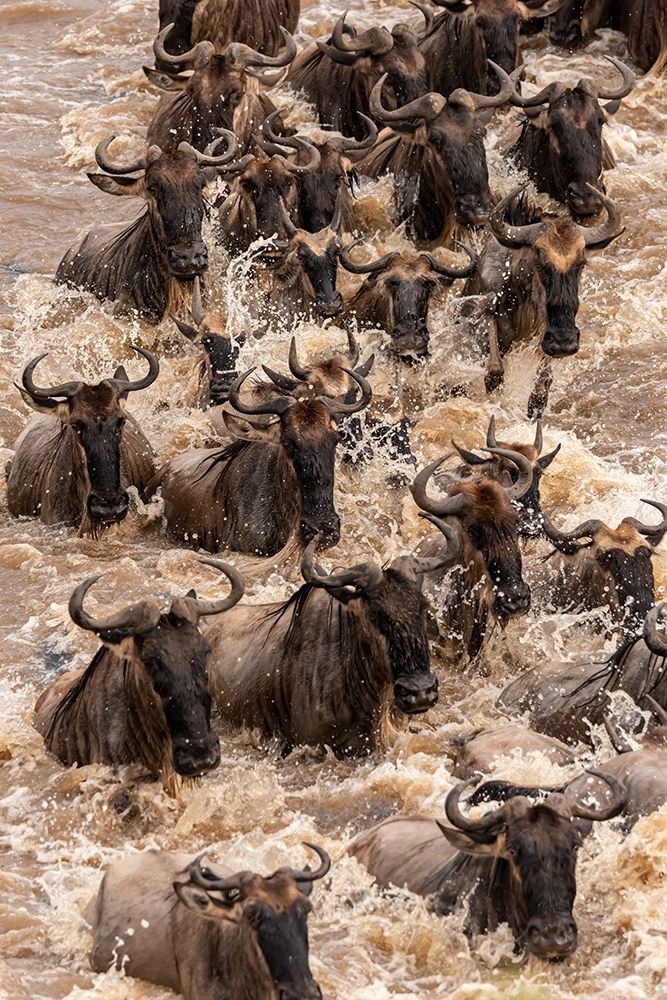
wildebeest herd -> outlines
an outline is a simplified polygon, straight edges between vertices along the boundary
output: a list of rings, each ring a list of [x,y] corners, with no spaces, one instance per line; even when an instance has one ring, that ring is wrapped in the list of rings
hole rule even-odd
[[[480,673],[491,633],[542,609],[594,613],[618,647],[606,662],[535,663],[500,692],[498,726],[457,740],[454,785],[445,798],[443,817],[398,813],[358,831],[347,849],[387,891],[410,890],[442,917],[462,911],[470,941],[507,922],[519,951],[555,962],[575,953],[576,852],[596,824],[618,819],[619,836],[667,801],[667,602],[657,602],[652,559],[667,530],[667,501],[646,497],[646,518],[626,515],[616,527],[594,517],[566,530],[559,510],[543,510],[539,486],[562,449],[544,450],[543,423],[559,358],[577,354],[580,277],[589,255],[622,239],[624,222],[604,183],[615,162],[603,130],[635,85],[635,70],[613,55],[600,65],[600,79],[552,83],[533,95],[521,57],[521,35],[544,29],[551,43],[573,49],[606,24],[625,32],[634,68],[659,74],[667,60],[667,21],[663,5],[634,0],[419,0],[401,23],[363,27],[336,9],[331,34],[300,50],[293,37],[301,14],[298,0],[161,0],[153,64],[143,71],[161,93],[140,154],[116,153],[120,135],[99,142],[90,181],[105,193],[143,198],[147,207],[128,226],[99,226],[64,254],[55,281],[113,304],[114,314],[159,324],[166,320],[196,347],[197,403],[208,419],[208,443],[161,461],[131,409],[130,393],[159,392],[161,348],[132,347],[146,374],[132,379],[123,365],[96,385],[79,379],[48,386],[41,353],[19,372],[21,398],[37,414],[19,437],[6,469],[9,512],[99,539],[142,504],[161,504],[162,527],[171,544],[212,554],[199,562],[221,573],[230,593],[206,600],[194,592],[150,597],[104,616],[87,611],[98,574],[81,581],[68,601],[71,620],[101,642],[88,667],[62,673],[38,698],[33,724],[63,766],[136,765],[175,795],[181,778],[203,782],[221,762],[219,732],[251,730],[272,753],[323,747],[339,759],[381,755],[394,729],[410,726],[437,704],[447,672]],[[323,847],[308,843],[316,867],[281,867],[267,877],[158,849],[122,857],[108,868],[89,910],[92,967],[99,973],[113,967],[196,1000],[313,1000],[323,995],[310,969],[307,925],[313,884],[328,875],[332,861]],[[410,433],[434,398],[399,405],[374,391],[374,371],[388,359],[411,374],[432,362],[431,345],[440,332],[429,319],[429,306],[457,281],[485,355],[485,391],[502,393],[507,356],[518,342],[535,342],[541,357],[526,409],[536,428],[529,442],[492,419],[480,444],[418,463]],[[360,497],[376,450],[401,467],[385,489],[431,525],[430,533],[403,533],[401,554],[337,567],[335,549],[346,531],[336,506],[340,480],[352,470]],[[244,259],[252,289],[252,328],[235,335],[208,307],[216,298],[214,256],[231,268]],[[390,183],[394,216],[414,249],[376,256],[373,227],[357,208],[359,184]],[[230,553],[253,558],[260,579],[295,547],[300,575],[289,597],[274,603],[241,603],[246,584]],[[534,751],[580,774],[546,786],[521,786],[498,778],[505,757]],[[524,180],[500,198],[487,162],[486,125],[508,108],[504,154]],[[347,331],[345,349],[334,338],[322,357],[306,357],[292,331],[295,319]],[[270,93],[285,86],[308,101],[323,134],[293,127]],[[602,726],[617,754],[591,768],[590,752]],[[262,363],[264,338],[284,345],[283,371]],[[368,330],[381,336],[380,358],[359,349]],[[615,692],[635,707],[617,714]]]

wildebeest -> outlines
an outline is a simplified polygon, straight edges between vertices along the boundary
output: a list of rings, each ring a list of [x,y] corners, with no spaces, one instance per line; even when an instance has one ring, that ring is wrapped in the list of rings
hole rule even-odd
[[[539,190],[566,204],[573,214],[583,216],[594,215],[604,207],[595,189],[604,192],[603,167],[613,165],[613,158],[602,138],[602,130],[607,120],[606,115],[615,113],[620,106],[621,99],[629,94],[634,84],[634,73],[615,57],[605,56],[622,76],[622,83],[614,88],[601,88],[588,78],[581,79],[574,88],[561,83],[551,83],[532,97],[514,96],[511,102],[522,107],[526,115],[520,134],[509,155],[527,172]],[[599,98],[609,101],[603,109],[600,105]]]
[[[531,591],[523,578],[522,559],[518,541],[518,516],[513,504],[532,488],[533,466],[524,454],[500,448],[489,448],[489,453],[514,463],[519,472],[516,482],[507,486],[487,477],[474,481],[462,481],[455,474],[446,478],[447,493],[437,499],[427,496],[428,481],[446,458],[440,458],[429,464],[416,476],[411,488],[415,502],[420,509],[445,520],[460,540],[461,558],[444,581],[442,571],[430,578],[427,588],[433,607],[433,613],[441,635],[458,649],[463,649],[471,660],[478,655],[485,637],[489,617],[502,623],[526,613],[530,607]],[[439,539],[432,537],[423,542],[419,552],[435,558],[440,547]]]
[[[492,97],[458,88],[447,98],[433,92],[392,111],[382,105],[382,90],[386,77],[382,77],[373,89],[370,99],[371,112],[376,120],[391,127],[388,131],[383,131],[374,147],[359,165],[362,173],[375,177],[387,172],[394,174],[395,200],[399,221],[407,223],[408,234],[415,242],[423,244],[445,244],[449,242],[456,225],[478,227],[487,221],[492,204],[485,147],[485,128],[478,113],[481,109],[497,107],[508,101],[514,85],[506,72],[493,64],[501,82],[500,91]]]
[[[159,21],[161,30],[170,24],[174,24],[166,46],[165,60],[174,54],[181,54],[201,40],[210,40],[219,52],[230,43],[243,43],[260,52],[274,56],[283,44],[282,27],[293,34],[298,23],[300,12],[300,0],[159,0]],[[168,69],[173,63],[157,61],[158,68]]]
[[[346,14],[338,19],[328,43],[319,42],[300,53],[290,68],[287,81],[297,90],[301,90],[315,107],[320,123],[357,139],[363,139],[364,123],[359,114],[368,115],[370,93],[379,78],[386,74],[392,107],[412,101],[428,91],[426,63],[418,47],[419,36],[404,23],[395,24],[390,32],[386,27],[374,26],[359,34],[345,24]]]
[[[84,597],[101,575],[90,577],[76,588],[69,601],[69,615],[78,626],[95,634],[103,643],[87,668],[64,673],[43,692],[35,705],[35,727],[43,735],[48,750],[67,766],[100,763],[118,766],[138,763],[154,778],[161,774],[166,786],[173,775],[198,776],[218,766],[220,759],[219,742],[210,725],[211,701],[208,683],[209,644],[198,628],[200,617],[220,614],[237,604],[244,591],[243,579],[233,566],[218,560],[201,560],[219,570],[231,581],[231,593],[218,601],[198,599],[194,590],[169,600],[169,609],[164,611],[157,600],[142,600],[103,620],[95,619],[83,608]]]
[[[549,31],[550,40],[557,45],[574,48],[590,37],[596,29],[608,24],[624,32],[628,39],[628,48],[633,62],[646,71],[662,72],[667,64],[667,8],[662,0],[569,0],[551,20]]]
[[[450,827],[429,816],[394,816],[384,820],[356,838],[347,850],[362,863],[382,886],[396,885],[430,898],[430,909],[445,917],[462,906],[467,906],[466,931],[470,936],[486,933],[506,921],[511,927],[517,946],[538,958],[553,960],[565,958],[576,950],[578,942],[577,925],[571,913],[576,894],[576,859],[578,850],[593,821],[603,821],[618,815],[625,804],[625,791],[620,781],[599,771],[591,771],[610,786],[609,801],[602,807],[589,807],[573,795],[553,793],[547,796],[512,795],[499,807],[474,819],[460,809],[460,797],[478,778],[456,785],[446,796],[445,811]],[[479,802],[486,786],[480,787],[470,801]]]
[[[428,325],[428,313],[431,299],[456,279],[468,277],[473,274],[477,263],[476,253],[466,246],[461,246],[469,258],[468,264],[461,268],[450,267],[437,260],[429,253],[422,253],[415,259],[394,251],[364,264],[353,262],[349,253],[360,241],[360,237],[341,251],[340,260],[343,267],[352,274],[367,275],[366,279],[345,306],[346,320],[354,320],[361,326],[382,327],[388,336],[391,348],[400,358],[425,357],[429,352],[430,331]]]
[[[645,620],[642,634],[625,641],[605,663],[544,664],[525,672],[505,688],[497,702],[498,707],[508,715],[525,714],[532,729],[569,742],[590,742],[590,726],[601,724],[609,707],[609,695],[616,690],[624,691],[639,705],[648,694],[663,708],[667,708],[667,640],[657,629],[658,618],[666,606],[664,602],[650,611]]]
[[[459,556],[455,533],[447,526],[430,517],[447,539],[447,548],[434,560],[401,555],[384,568],[372,561],[329,575],[313,563],[316,539],[306,548],[301,565],[305,584],[283,604],[239,607],[225,628],[223,623],[208,634],[214,650],[210,681],[217,706],[227,724],[257,729],[266,737],[278,741],[284,754],[297,745],[327,746],[339,757],[366,755],[383,743],[383,723],[391,707],[404,716],[428,711],[438,700],[438,680],[431,670],[426,625],[426,601],[422,594],[422,574],[450,564]]]
[[[229,401],[237,412],[247,417],[274,416],[278,420],[250,431],[250,440],[240,439],[223,448],[191,450],[169,461],[146,488],[147,497],[161,489],[168,531],[179,539],[214,552],[222,548],[266,556],[278,553],[295,531],[304,546],[320,534],[325,546],[338,544],[341,523],[333,499],[336,448],[341,439],[334,420],[340,414],[360,412],[370,401],[373,391],[365,378],[349,369],[347,373],[361,389],[359,399],[349,403],[326,395],[301,400],[287,394],[262,401],[246,402],[240,396],[242,385],[254,369],[243,373],[229,388]]]
[[[112,163],[107,156],[107,149],[114,137],[100,143],[95,152],[97,162],[106,174],[87,174],[93,184],[109,194],[140,197],[147,202],[146,210],[127,227],[103,226],[91,231],[68,251],[56,270],[56,280],[91,292],[99,298],[114,301],[119,309],[136,311],[146,319],[158,323],[168,312],[178,312],[182,302],[191,297],[193,277],[203,274],[208,265],[208,254],[201,232],[204,211],[203,188],[216,172],[242,168],[229,162],[236,156],[236,144],[232,133],[224,133],[203,154],[183,142],[172,155],[166,155],[156,146],[150,146],[144,158],[124,164]],[[223,137],[230,143],[226,152],[218,157],[211,154]]]
[[[105,973],[111,966],[125,974],[171,989],[188,1000],[226,1000],[322,1000],[322,994],[310,971],[307,921],[311,906],[309,899],[314,882],[327,875],[331,859],[322,848],[306,843],[320,860],[317,870],[280,868],[267,878],[250,871],[202,863],[202,857],[151,849],[119,859],[107,868],[101,886],[87,913],[94,934],[90,960],[93,970]]]
[[[520,60],[519,31],[525,21],[544,18],[563,5],[567,0],[530,0],[524,3],[519,0],[473,0],[468,6],[458,0],[432,0],[439,7],[452,9],[442,11],[434,17],[426,2],[418,5],[427,19],[427,29],[419,46],[425,58],[429,76],[429,88],[447,97],[460,86],[479,93],[494,93],[497,88],[497,80],[487,75],[488,60],[492,60],[503,68],[508,74],[514,71]]]
[[[147,144],[159,146],[165,154],[174,153],[183,140],[202,152],[216,137],[216,129],[224,128],[234,133],[242,150],[248,149],[253,133],[275,109],[264,88],[277,80],[275,74],[266,73],[266,67],[286,67],[296,54],[296,43],[284,30],[285,48],[277,57],[263,55],[242,44],[232,43],[217,55],[211,42],[199,42],[194,48],[174,58],[180,71],[193,70],[192,74],[163,74],[144,66],[144,71],[151,82],[165,91],[148,126]],[[164,51],[164,40],[173,26],[169,25],[157,37],[154,47],[157,56]]]
[[[155,356],[142,348],[132,347],[149,362],[149,371],[143,379],[129,380],[124,367],[120,366],[111,378],[105,378],[96,385],[75,381],[48,387],[38,387],[33,380],[34,369],[47,354],[37,356],[24,369],[20,392],[25,403],[41,415],[34,418],[16,441],[14,456],[7,467],[7,501],[10,514],[18,516],[37,516],[46,524],[64,523],[78,526],[81,534],[99,534],[104,528],[125,518],[129,508],[128,487],[134,486],[141,492],[155,472],[152,449],[134,417],[125,410],[128,393],[148,388],[158,376],[159,366]]]
[[[505,373],[502,358],[514,342],[538,336],[542,350],[547,357],[569,356],[578,352],[580,335],[576,320],[579,303],[579,279],[588,251],[605,247],[624,232],[619,214],[612,201],[595,189],[591,192],[602,200],[607,215],[606,222],[595,226],[581,227],[566,214],[540,219],[524,199],[516,197],[524,188],[518,187],[501,200],[492,213],[489,222],[492,234],[481,255],[478,268],[466,285],[463,293],[486,296],[483,317],[488,341],[487,390],[491,391],[502,382]]]
[[[477,774],[490,774],[506,763],[508,757],[538,753],[542,754],[553,764],[564,767],[573,765],[577,759],[577,753],[560,741],[536,732],[518,722],[507,722],[484,731],[477,731],[452,741],[456,751],[456,759],[452,774],[459,778],[467,779]]]
[[[655,602],[655,587],[652,564],[652,557],[667,531],[667,505],[651,500],[642,500],[660,512],[663,520],[656,525],[648,525],[632,517],[625,517],[614,530],[598,519],[589,519],[570,531],[562,531],[555,527],[548,512],[543,517],[545,537],[553,543],[557,559],[549,562],[551,576],[548,585],[550,602],[565,610],[609,607],[614,620],[626,635],[634,634]]]

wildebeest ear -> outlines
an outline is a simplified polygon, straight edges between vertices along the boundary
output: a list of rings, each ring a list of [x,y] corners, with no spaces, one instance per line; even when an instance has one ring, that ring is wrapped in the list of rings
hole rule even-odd
[[[179,91],[183,90],[187,87],[190,78],[159,71],[151,67],[143,66],[142,69],[149,82],[164,91]]]
[[[223,409],[223,419],[227,428],[233,436],[244,440],[257,441],[278,440],[281,425],[279,420],[273,422],[264,428],[256,427],[250,422],[234,415]]]
[[[114,374],[113,378],[126,382],[130,382],[128,375],[124,366],[120,365],[116,370]]]
[[[125,196],[141,196],[143,188],[143,175],[138,178],[133,178],[120,175],[116,177],[112,177],[105,174],[95,173],[88,173],[87,175],[90,181],[101,190],[106,193]]]
[[[458,850],[465,853],[490,855],[496,853],[496,838],[492,837],[489,843],[479,843],[469,837],[466,833],[453,827],[449,827],[438,821],[436,821],[440,830],[450,844]]]
[[[228,905],[218,899],[214,900],[203,890],[190,884],[175,883],[173,885],[175,892],[179,899],[189,910],[206,919],[236,923],[235,917],[233,913],[235,903],[230,901]]]
[[[621,105],[621,100],[612,100],[604,105],[604,111],[608,114],[615,114],[619,109]]]
[[[58,400],[49,398],[37,400],[22,388],[14,383],[21,395],[23,400],[29,407],[38,412],[43,413],[64,421],[69,414],[69,407],[66,400]]]
[[[192,588],[185,594],[186,598],[197,599],[196,589]]]

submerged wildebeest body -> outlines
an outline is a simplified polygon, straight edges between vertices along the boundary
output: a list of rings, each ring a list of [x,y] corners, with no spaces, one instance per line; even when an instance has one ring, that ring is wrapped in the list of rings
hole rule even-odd
[[[569,0],[552,19],[549,30],[549,37],[554,44],[574,48],[588,40],[598,28],[609,25],[627,34],[628,47],[632,61],[645,71],[662,72],[667,64],[667,7],[663,0]]]
[[[486,731],[476,732],[452,741],[456,749],[456,760],[452,773],[457,777],[464,780],[472,777],[476,774],[491,774],[506,764],[507,759],[537,753],[544,755],[553,764],[563,767],[573,766],[577,759],[576,753],[559,740],[533,731],[524,725],[514,722],[507,722]]]
[[[395,182],[395,201],[399,221],[406,222],[409,236],[419,244],[445,244],[449,242],[456,225],[476,227],[486,223],[492,206],[485,146],[485,129],[478,111],[498,107],[509,99],[514,85],[505,71],[494,64],[493,68],[502,84],[497,95],[488,96],[458,88],[447,99],[437,93],[429,93],[392,111],[382,105],[382,92],[386,77],[382,77],[373,89],[370,99],[371,112],[376,120],[390,127],[382,132],[373,148],[360,164],[360,172],[376,178],[387,172],[393,174]]]
[[[525,672],[506,687],[497,700],[498,709],[511,716],[525,714],[531,727],[537,731],[570,742],[591,742],[590,726],[601,724],[609,707],[609,695],[615,691],[624,691],[639,705],[648,694],[663,708],[667,708],[667,641],[657,632],[656,623],[662,604],[647,614],[642,636],[630,638],[605,662],[541,665]]]
[[[477,261],[476,254],[466,246],[461,247],[469,257],[469,263],[462,268],[450,267],[436,260],[431,254],[423,253],[413,259],[396,252],[392,252],[364,264],[353,262],[350,256],[351,250],[362,238],[356,240],[341,252],[340,259],[342,266],[352,274],[367,275],[366,279],[345,305],[345,319],[357,323],[360,327],[382,328],[389,337],[390,348],[400,357],[425,357],[429,352],[430,331],[428,325],[428,312],[432,298],[456,279],[468,277],[474,272]]]
[[[458,802],[463,791],[479,778],[454,787],[447,796],[445,810],[451,828],[434,818],[394,816],[384,820],[356,838],[347,850],[362,863],[382,886],[397,885],[429,898],[430,908],[443,917],[466,905],[466,931],[471,936],[488,932],[507,921],[519,947],[542,959],[561,959],[575,952],[578,942],[577,925],[571,913],[576,894],[576,854],[590,828],[590,822],[607,820],[621,812],[626,798],[621,783],[596,771],[607,783],[612,793],[605,807],[590,808],[569,794],[552,794],[537,803],[525,794],[511,795],[503,805],[474,820],[463,813]],[[480,787],[470,801],[478,804],[486,786]]]
[[[7,466],[7,500],[9,512],[16,516],[37,516],[46,524],[61,523],[78,526],[81,533],[98,533],[107,526],[125,519],[129,506],[128,487],[134,486],[141,492],[155,472],[152,449],[137,422],[124,408],[129,393],[149,387],[158,376],[159,366],[155,356],[142,348],[132,348],[149,361],[149,372],[142,380],[130,381],[122,365],[113,376],[93,386],[78,380],[42,389],[34,384],[33,373],[43,354],[34,359],[23,371],[21,395],[26,404],[39,413],[17,439],[14,456]]]
[[[282,28],[293,34],[298,24],[300,13],[300,0],[159,0],[159,21],[161,31],[169,24],[175,24],[167,43],[164,59],[155,60],[158,68],[169,69],[175,64],[166,61],[171,54],[181,54],[202,40],[210,40],[219,52],[230,43],[243,43],[260,52],[269,55],[275,55],[283,44]]]
[[[336,23],[329,41],[310,46],[299,55],[290,68],[287,81],[297,90],[301,90],[315,107],[320,124],[334,128],[347,136],[363,139],[365,126],[361,115],[369,115],[370,93],[379,78],[386,74],[391,107],[409,102],[428,92],[425,60],[418,49],[418,35],[403,23],[396,24],[391,31],[384,27],[373,27],[359,34],[345,24],[344,14]]]
[[[384,568],[370,562],[328,576],[313,563],[315,541],[306,550],[301,567],[306,582],[286,603],[240,607],[228,622],[208,633],[214,650],[211,668],[211,683],[215,701],[227,724],[258,729],[264,737],[278,740],[284,752],[298,745],[328,746],[339,757],[366,755],[383,744],[383,724],[391,707],[403,716],[424,712],[438,701],[438,682],[431,670],[426,625],[426,602],[421,591],[423,572],[447,565],[458,555],[453,531],[433,519],[447,539],[447,550],[434,560],[402,555]]]
[[[427,589],[436,626],[444,641],[452,645],[459,657],[464,652],[471,661],[479,654],[486,636],[489,619],[503,623],[528,611],[531,599],[530,588],[523,578],[522,559],[518,541],[518,518],[513,504],[531,489],[534,469],[525,454],[491,447],[490,453],[514,463],[519,472],[516,482],[507,486],[487,477],[474,481],[462,481],[454,474],[446,477],[447,493],[437,499],[427,496],[428,481],[445,459],[438,459],[426,466],[416,477],[411,487],[414,500],[420,509],[445,520],[460,540],[461,557],[446,576],[440,571],[428,578]],[[420,546],[420,553],[435,558],[440,547],[440,540],[434,536],[426,539]]]
[[[107,868],[99,890],[86,914],[92,928],[91,968],[106,973],[111,966],[125,974],[168,988],[190,1000],[322,1000],[322,994],[310,971],[307,920],[311,908],[309,898],[314,882],[324,877],[330,868],[330,858],[321,848],[306,843],[321,859],[317,870],[280,868],[267,878],[250,871],[202,863],[202,857],[153,849],[121,858]]]
[[[112,139],[100,143],[96,151],[97,163],[107,174],[88,174],[89,180],[102,190],[110,194],[141,197],[147,201],[146,210],[126,228],[103,226],[90,232],[67,252],[56,271],[56,281],[91,292],[100,299],[114,301],[120,311],[136,311],[145,319],[157,323],[169,312],[177,311],[183,301],[191,297],[193,277],[203,274],[208,265],[208,254],[201,232],[204,213],[203,187],[217,172],[228,170],[237,149],[233,134],[224,133],[229,142],[228,152],[220,156],[210,155],[219,138],[203,154],[182,142],[172,155],[166,155],[156,146],[149,147],[145,158],[123,165],[114,164],[107,158],[106,150]]]
[[[183,140],[202,152],[216,139],[217,129],[224,128],[234,133],[243,152],[249,147],[253,133],[275,109],[265,91],[276,79],[275,73],[269,73],[266,67],[285,67],[294,57],[297,48],[291,36],[285,32],[285,50],[276,57],[265,56],[239,43],[230,44],[218,55],[210,42],[200,42],[192,49],[176,57],[180,73],[166,75],[144,66],[144,71],[150,81],[165,91],[148,125],[147,145],[158,145],[166,155],[174,153]],[[158,36],[154,45],[156,56],[164,52],[164,41],[173,26],[169,25]],[[183,71],[194,70],[190,75]]]
[[[550,576],[546,584],[549,603],[564,610],[589,610],[600,607],[609,607],[614,621],[628,637],[636,633],[655,602],[655,587],[652,559],[667,530],[667,506],[652,500],[643,501],[657,509],[663,517],[658,525],[649,525],[633,517],[625,517],[614,530],[598,519],[588,520],[569,532],[557,530],[548,513],[543,514],[544,535],[556,547],[553,556],[545,565]]]
[[[539,336],[541,349],[547,357],[569,356],[578,352],[580,333],[575,321],[579,305],[579,278],[586,261],[586,251],[604,248],[624,231],[614,203],[601,193],[595,192],[605,207],[607,218],[603,224],[584,228],[573,221],[568,214],[540,220],[523,198],[516,199],[522,188],[517,188],[502,200],[491,213],[490,224],[492,233],[481,255],[477,271],[465,286],[464,294],[486,296],[483,319],[488,341],[487,390],[492,391],[503,381],[504,373],[503,356],[514,343]]]
[[[349,403],[327,396],[301,400],[289,395],[258,402],[244,402],[238,393],[253,368],[238,378],[229,389],[229,400],[236,412],[247,417],[272,415],[278,419],[267,426],[256,425],[249,440],[237,440],[228,447],[189,451],[167,463],[145,490],[148,497],[161,488],[168,531],[179,539],[214,552],[224,547],[257,555],[274,555],[296,532],[304,546],[321,533],[324,545],[336,545],[340,536],[340,521],[333,498],[335,453],[341,438],[334,422],[337,415],[358,412],[370,403],[372,391],[364,376],[347,371],[361,389],[360,400]]]
[[[604,207],[595,189],[604,192],[603,171],[605,166],[613,166],[613,157],[602,137],[602,130],[607,120],[606,115],[615,113],[620,106],[621,99],[629,94],[634,84],[634,73],[619,60],[606,56],[622,75],[620,86],[603,90],[588,79],[581,79],[574,88],[561,83],[552,83],[529,99],[516,94],[511,101],[523,108],[527,117],[523,121],[520,134],[509,154],[521,169],[527,172],[539,190],[566,204],[573,214],[583,216],[594,215]],[[600,98],[609,101],[603,108],[599,105]]]
[[[200,617],[221,614],[239,601],[244,591],[243,579],[233,567],[221,561],[208,560],[203,562],[221,571],[233,584],[229,597],[216,601],[198,599],[193,589],[183,597],[172,598],[166,611],[154,600],[143,600],[104,620],[94,620],[83,608],[84,597],[100,575],[89,578],[74,591],[69,603],[69,615],[78,626],[97,635],[103,644],[87,668],[64,673],[42,693],[36,704],[34,725],[44,738],[47,749],[66,766],[100,763],[118,766],[138,763],[154,778],[161,774],[166,785],[172,775],[197,776],[217,767],[220,759],[219,742],[210,725],[211,702],[207,665],[210,649],[198,626]]]

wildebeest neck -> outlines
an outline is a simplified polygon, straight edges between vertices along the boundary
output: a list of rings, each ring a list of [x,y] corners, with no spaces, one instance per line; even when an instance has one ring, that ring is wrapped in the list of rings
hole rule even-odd
[[[651,548],[643,545],[631,552],[617,547],[597,549],[596,558],[601,567],[611,575],[619,608],[624,620],[623,624],[628,633],[634,633],[640,630],[646,616],[655,603],[655,590]]]

